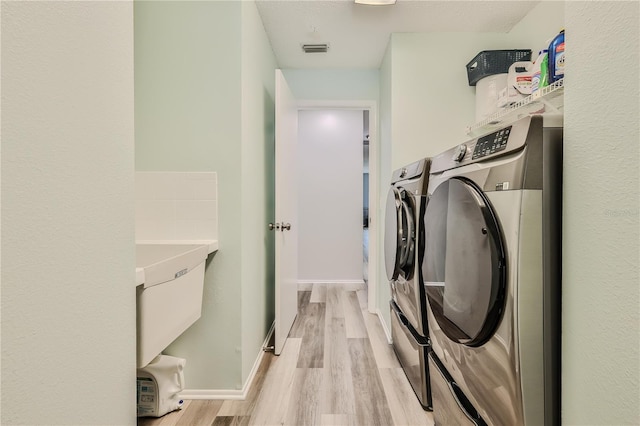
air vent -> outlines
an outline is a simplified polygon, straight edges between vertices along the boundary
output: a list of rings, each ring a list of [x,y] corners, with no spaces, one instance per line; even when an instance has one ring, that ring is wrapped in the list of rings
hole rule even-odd
[[[327,52],[329,47],[328,44],[304,44],[303,43],[302,48],[305,53],[325,53]]]

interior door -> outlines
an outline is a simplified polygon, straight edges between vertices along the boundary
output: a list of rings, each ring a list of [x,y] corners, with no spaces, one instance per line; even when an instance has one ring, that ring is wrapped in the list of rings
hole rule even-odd
[[[271,226],[276,234],[275,241],[275,339],[274,353],[278,356],[282,351],[289,333],[297,314],[298,245],[297,208],[297,182],[296,177],[298,114],[296,101],[281,71],[276,69],[275,78],[275,193],[275,223]]]

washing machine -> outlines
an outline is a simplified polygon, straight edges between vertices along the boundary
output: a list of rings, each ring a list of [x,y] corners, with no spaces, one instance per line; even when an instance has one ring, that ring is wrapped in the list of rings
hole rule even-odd
[[[422,267],[428,306],[428,318],[432,352],[429,356],[433,394],[433,407],[436,424],[505,425],[560,425],[560,307],[561,265],[562,129],[562,117],[529,116],[501,129],[459,145],[433,158],[428,188],[428,199],[424,219],[426,245]]]
[[[385,266],[391,289],[390,309],[391,313],[391,331],[394,350],[415,393],[424,409],[431,410],[431,394],[429,380],[427,355],[430,349],[426,316],[426,298],[422,281],[420,266],[424,249],[423,217],[425,209],[426,192],[430,167],[430,159],[422,159],[393,172],[386,205],[385,226]]]

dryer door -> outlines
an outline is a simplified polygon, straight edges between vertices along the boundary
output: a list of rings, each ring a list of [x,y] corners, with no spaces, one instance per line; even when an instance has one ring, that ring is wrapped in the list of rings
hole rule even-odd
[[[506,269],[504,245],[499,223],[490,202],[480,188],[468,179],[457,177],[444,182],[436,188],[429,200],[425,214],[425,253],[422,269],[430,308],[441,328],[450,340],[470,346],[480,346],[490,338],[497,327],[504,308],[506,283]]]
[[[396,280],[401,274],[408,279],[407,275],[412,271],[415,244],[413,235],[414,233],[414,217],[413,208],[404,189],[401,188],[391,187],[387,197],[385,233],[385,264],[387,276],[389,280]]]

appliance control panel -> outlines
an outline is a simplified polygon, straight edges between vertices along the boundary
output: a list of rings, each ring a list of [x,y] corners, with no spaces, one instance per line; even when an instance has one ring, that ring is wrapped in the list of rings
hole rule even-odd
[[[538,116],[528,116],[514,122],[509,125],[482,136],[469,140],[462,144],[457,145],[439,154],[431,159],[430,173],[434,174],[475,163],[484,163],[498,157],[515,154],[525,149],[530,136],[532,127],[534,122],[536,127],[542,129],[542,118]]]
[[[509,126],[500,130],[478,139],[473,152],[472,159],[473,160],[487,156],[503,150],[506,148],[510,132],[513,126]]]
[[[422,159],[413,163],[412,163],[394,171],[392,175],[391,182],[392,184],[399,181],[403,180],[407,180],[420,177],[429,168],[427,168],[430,163],[427,159]]]

